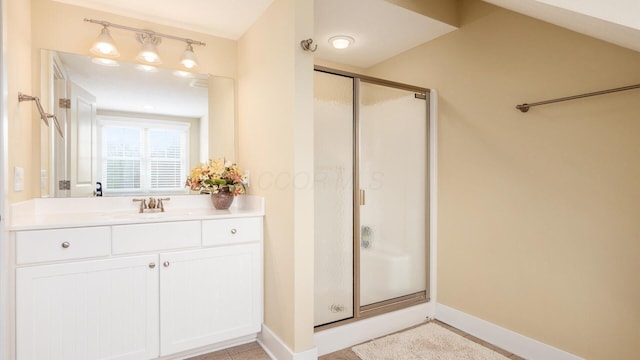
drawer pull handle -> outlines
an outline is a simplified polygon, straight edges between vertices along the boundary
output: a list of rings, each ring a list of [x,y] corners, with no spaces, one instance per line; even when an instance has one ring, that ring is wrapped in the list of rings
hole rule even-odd
[[[153,263],[149,263],[149,268],[154,269],[156,266],[156,264],[152,262]]]
[[[170,262],[169,261],[165,261],[163,264],[164,267],[169,267],[170,266]]]
[[[66,248],[65,249],[70,247],[70,243],[65,241],[66,242],[64,242],[61,244],[62,248]]]
[[[231,229],[231,234],[236,234],[237,232],[238,231],[234,228],[235,229]]]

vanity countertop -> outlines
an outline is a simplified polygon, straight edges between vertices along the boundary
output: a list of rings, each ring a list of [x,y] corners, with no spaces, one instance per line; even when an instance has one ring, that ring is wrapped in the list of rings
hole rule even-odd
[[[245,217],[264,216],[264,201],[262,197],[247,195],[238,196],[228,210],[216,210],[211,204],[209,196],[203,195],[180,195],[170,196],[171,200],[165,202],[165,212],[158,211],[139,213],[138,204],[133,202],[134,197],[74,198],[50,198],[34,199],[11,205],[10,231],[34,230],[58,228],[65,228],[163,222],[216,219]]]

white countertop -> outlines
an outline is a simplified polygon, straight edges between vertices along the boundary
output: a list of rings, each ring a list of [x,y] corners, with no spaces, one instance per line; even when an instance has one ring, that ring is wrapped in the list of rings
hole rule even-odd
[[[165,212],[147,210],[143,213],[139,213],[139,204],[132,201],[134,197],[73,198],[38,198],[11,205],[11,217],[9,223],[9,230],[14,231],[113,225],[164,222],[264,216],[264,198],[256,196],[245,195],[237,196],[229,210],[217,210],[212,206],[209,195],[179,195],[170,196],[171,200],[164,202]]]

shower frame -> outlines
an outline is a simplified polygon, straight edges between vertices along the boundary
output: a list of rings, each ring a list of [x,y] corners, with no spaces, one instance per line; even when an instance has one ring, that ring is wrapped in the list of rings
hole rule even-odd
[[[343,325],[386,313],[429,302],[430,298],[430,223],[430,160],[429,148],[430,130],[430,89],[415,86],[349,72],[316,65],[314,71],[345,77],[353,79],[353,147],[352,151],[353,161],[353,258],[353,316],[313,327],[316,332]],[[416,92],[416,98],[419,94],[424,96],[426,111],[426,145],[424,149],[427,163],[425,167],[425,256],[426,290],[363,306],[360,305],[360,207],[365,199],[361,198],[359,172],[359,148],[360,142],[359,129],[360,125],[359,110],[360,86],[361,82]]]

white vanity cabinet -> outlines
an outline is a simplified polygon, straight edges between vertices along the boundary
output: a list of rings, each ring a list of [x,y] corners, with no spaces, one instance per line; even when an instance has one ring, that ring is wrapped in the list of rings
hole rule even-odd
[[[160,254],[161,269],[160,280],[161,355],[166,355],[242,336],[260,331],[262,306],[260,243],[254,243],[229,246],[224,246],[198,250]]]
[[[182,359],[193,349],[215,348],[218,343],[231,344],[235,341],[249,341],[260,332],[262,319],[262,216],[215,219],[210,218],[184,221],[118,224],[62,229],[15,231],[16,264],[16,360],[49,359],[53,360],[128,359]]]
[[[17,359],[55,359],[76,360],[99,359],[150,359],[158,356],[158,278],[157,255],[146,255],[25,267],[16,269],[16,319]]]

